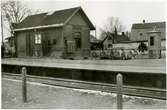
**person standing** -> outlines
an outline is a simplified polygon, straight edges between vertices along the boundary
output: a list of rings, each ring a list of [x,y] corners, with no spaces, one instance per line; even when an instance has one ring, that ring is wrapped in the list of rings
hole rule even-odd
[[[5,48],[3,44],[1,46],[1,58],[4,58],[4,52]]]

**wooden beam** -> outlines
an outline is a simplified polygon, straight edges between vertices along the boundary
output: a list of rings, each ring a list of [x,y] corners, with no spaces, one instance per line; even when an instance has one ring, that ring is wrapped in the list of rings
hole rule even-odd
[[[122,90],[123,86],[122,88],[123,83],[123,79],[121,74],[119,72],[116,77],[118,78],[116,78],[117,80],[117,109],[122,109],[123,107],[123,101],[122,92],[123,94]]]

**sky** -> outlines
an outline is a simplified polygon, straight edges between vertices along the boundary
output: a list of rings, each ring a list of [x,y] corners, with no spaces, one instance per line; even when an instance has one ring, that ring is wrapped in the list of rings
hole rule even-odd
[[[35,10],[39,10],[42,12],[54,11],[63,9],[70,8],[74,7],[81,6],[82,8],[96,28],[97,30],[97,37],[99,37],[100,33],[100,28],[103,28],[105,24],[107,24],[109,16],[110,17],[118,17],[125,28],[124,31],[131,31],[131,27],[133,23],[141,23],[144,18],[146,22],[154,22],[165,21],[166,2],[163,0],[143,0],[145,1],[139,0],[141,1],[137,0],[127,0],[100,0],[20,0],[22,3],[26,5],[31,9],[35,11]],[[4,37],[8,36],[7,32],[4,32]]]

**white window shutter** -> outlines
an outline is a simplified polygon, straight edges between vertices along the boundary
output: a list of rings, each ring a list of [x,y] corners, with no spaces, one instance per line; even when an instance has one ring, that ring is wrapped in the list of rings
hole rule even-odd
[[[35,44],[41,44],[41,34],[35,34]]]

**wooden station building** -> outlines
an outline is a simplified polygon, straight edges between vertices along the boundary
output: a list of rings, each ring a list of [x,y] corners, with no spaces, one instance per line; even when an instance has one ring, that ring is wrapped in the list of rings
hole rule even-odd
[[[47,13],[43,13],[29,16],[25,18],[22,22],[14,26],[14,32],[16,51],[17,57],[45,57],[66,58],[86,58],[90,56],[90,32],[91,30],[95,30],[95,28],[87,16],[84,12],[81,7],[76,7],[74,8],[66,9]]]

